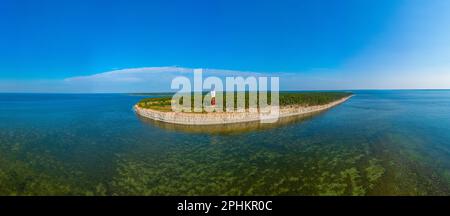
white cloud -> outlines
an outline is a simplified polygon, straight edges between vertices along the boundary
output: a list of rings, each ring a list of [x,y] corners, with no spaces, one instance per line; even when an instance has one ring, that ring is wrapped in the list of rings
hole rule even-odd
[[[154,77],[159,75],[175,73],[182,74],[186,74],[190,73],[193,69],[178,67],[144,67],[142,68],[135,68],[116,70],[101,73],[92,75],[86,76],[73,77],[65,79],[64,81],[69,82],[136,82],[143,81],[150,76]]]
[[[170,86],[172,79],[178,76],[192,76],[194,69],[190,68],[168,66],[170,67],[154,67],[132,68],[109,71],[101,73],[85,76],[70,77],[62,80],[0,80],[0,92],[44,92],[75,93],[79,92],[86,93],[141,92],[152,92],[171,91]],[[228,76],[260,76],[266,73],[216,69],[204,69],[203,73],[204,77],[215,76],[222,78]]]
[[[194,69],[192,68],[176,67],[144,67],[142,68],[133,68],[110,71],[87,76],[70,77],[63,80],[64,84],[71,87],[71,89],[76,88],[83,92],[140,92],[163,91],[171,91],[170,86],[172,79],[178,76],[192,76]],[[204,77],[215,76],[222,78],[228,76],[260,76],[266,73],[216,69],[204,69],[203,75]]]

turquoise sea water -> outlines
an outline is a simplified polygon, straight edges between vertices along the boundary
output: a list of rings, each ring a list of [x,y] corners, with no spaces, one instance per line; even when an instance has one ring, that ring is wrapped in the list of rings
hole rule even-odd
[[[140,118],[132,111],[132,106],[143,97],[123,94],[0,94],[0,195],[24,195],[28,194],[47,195],[71,194],[86,195],[320,195],[450,195],[450,91],[412,91],[355,91],[355,96],[342,105],[312,117],[287,119],[276,125],[245,124],[222,127],[186,127],[155,122]]]

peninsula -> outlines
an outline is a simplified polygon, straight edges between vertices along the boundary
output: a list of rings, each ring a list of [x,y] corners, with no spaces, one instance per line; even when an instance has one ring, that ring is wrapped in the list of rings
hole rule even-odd
[[[165,96],[164,97],[150,98],[143,99],[134,106],[134,110],[138,115],[158,121],[177,124],[190,125],[211,125],[235,123],[251,122],[260,120],[260,116],[258,112],[248,112],[247,110],[244,112],[202,112],[198,113],[192,112],[174,112],[171,108],[171,97]],[[303,115],[308,115],[328,109],[340,104],[349,99],[352,95],[351,93],[343,92],[280,92],[279,97],[279,118]],[[223,103],[225,108],[226,101],[225,96]],[[246,93],[246,98],[248,98],[248,93]],[[246,103],[246,109],[249,106]],[[206,95],[204,100],[207,100]]]

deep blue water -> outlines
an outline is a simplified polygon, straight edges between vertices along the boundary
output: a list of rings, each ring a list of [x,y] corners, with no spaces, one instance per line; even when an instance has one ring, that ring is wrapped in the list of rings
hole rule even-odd
[[[450,91],[440,90],[404,90],[400,91],[355,91],[355,96],[345,103],[330,110],[305,119],[293,119],[271,126],[255,124],[236,125],[231,128],[210,127],[204,128],[181,127],[142,119],[135,115],[131,106],[146,96],[135,96],[123,94],[0,94],[0,194],[53,194],[110,195],[119,194],[167,195],[178,194],[182,195],[203,194],[260,195],[273,194],[352,195],[397,194],[418,195],[441,194],[450,195]]]

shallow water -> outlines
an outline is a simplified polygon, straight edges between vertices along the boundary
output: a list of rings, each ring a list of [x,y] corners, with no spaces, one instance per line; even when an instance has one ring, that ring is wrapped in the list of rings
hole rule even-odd
[[[214,127],[198,129],[158,123],[140,118],[132,112],[132,106],[145,96],[114,94],[0,94],[0,195],[24,194],[137,195],[194,195],[198,194],[225,195],[396,195],[450,195],[450,91],[355,91],[355,96],[343,104],[312,117],[289,119],[277,125],[239,125],[226,129]]]

